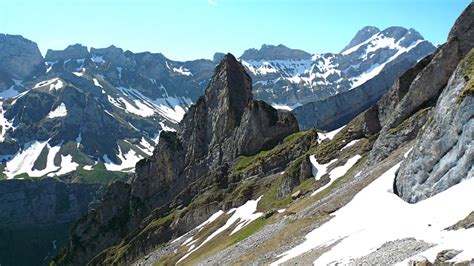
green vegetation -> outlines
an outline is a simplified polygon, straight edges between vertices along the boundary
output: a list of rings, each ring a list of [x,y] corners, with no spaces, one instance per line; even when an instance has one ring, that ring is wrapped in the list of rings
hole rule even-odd
[[[70,141],[61,147],[59,154],[66,155],[71,155],[73,159],[73,161],[78,163],[81,165],[90,165],[94,163],[90,158],[80,151],[77,147],[77,143],[75,142]],[[58,154],[55,159],[55,164],[59,166],[59,162],[56,163],[56,159],[60,159],[59,158]]]
[[[471,50],[468,54],[464,60],[464,70],[463,72],[465,81],[465,85],[463,89],[458,97],[458,102],[462,101],[465,97],[474,95],[474,49],[471,49]]]
[[[92,170],[86,170],[81,166],[78,167],[76,171],[71,174],[72,178],[75,182],[86,183],[108,184],[113,182],[122,180],[123,181],[127,179],[128,175],[127,173],[116,171],[108,171],[103,163],[100,162],[93,166]]]
[[[256,165],[260,162],[261,158],[265,157],[267,155],[272,151],[270,150],[266,150],[268,151],[262,151],[259,153],[255,155],[251,156],[241,156],[239,159],[239,161],[236,166],[236,170],[239,171],[244,171],[249,169]]]
[[[395,134],[408,127],[413,123],[420,120],[421,119],[426,115],[428,111],[432,109],[432,107],[427,107],[418,111],[414,114],[409,117],[403,121],[398,125],[394,128],[389,129],[389,133],[391,134]]]

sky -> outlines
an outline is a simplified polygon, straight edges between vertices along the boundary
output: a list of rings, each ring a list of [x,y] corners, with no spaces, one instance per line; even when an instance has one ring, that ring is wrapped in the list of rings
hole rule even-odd
[[[44,56],[47,49],[63,49],[71,44],[80,43],[89,47],[101,48],[113,45],[135,52],[160,52],[172,60],[188,60],[202,58],[211,58],[215,52],[230,52],[239,57],[247,48],[260,48],[262,44],[283,44],[291,48],[301,49],[311,53],[339,52],[362,27],[369,25],[383,29],[390,26],[400,26],[416,29],[427,39],[435,44],[444,43],[455,20],[472,0],[14,0],[0,0],[0,33],[21,35],[36,42]]]

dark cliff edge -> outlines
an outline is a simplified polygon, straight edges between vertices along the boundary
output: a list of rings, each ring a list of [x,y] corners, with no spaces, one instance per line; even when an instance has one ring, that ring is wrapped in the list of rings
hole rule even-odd
[[[89,205],[96,196],[98,186],[85,184],[68,184],[52,179],[42,180],[6,180],[0,181],[0,265],[37,265],[46,264],[65,242],[67,238],[71,224],[87,212]]]

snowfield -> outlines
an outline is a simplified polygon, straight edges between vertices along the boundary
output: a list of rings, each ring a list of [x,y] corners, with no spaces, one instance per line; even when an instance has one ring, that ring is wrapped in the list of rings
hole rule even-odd
[[[474,179],[467,180],[449,189],[423,201],[413,204],[405,202],[392,192],[392,188],[395,174],[401,163],[398,163],[383,174],[360,192],[345,206],[334,213],[334,218],[313,231],[307,234],[303,243],[282,254],[273,265],[277,265],[296,257],[315,248],[326,247],[337,244],[314,262],[314,265],[326,265],[347,264],[376,250],[386,242],[406,238],[414,238],[436,245],[414,257],[425,256],[429,261],[434,261],[438,252],[447,249],[456,249],[464,250],[451,261],[459,261],[470,260],[474,252],[474,229],[463,229],[455,231],[449,231],[444,229],[463,219],[473,210],[472,202],[474,202]]]

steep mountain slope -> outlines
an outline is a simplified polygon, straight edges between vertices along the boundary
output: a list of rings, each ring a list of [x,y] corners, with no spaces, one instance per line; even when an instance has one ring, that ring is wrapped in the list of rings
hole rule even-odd
[[[199,205],[190,206],[192,199],[211,192],[215,198],[235,189],[235,185],[242,177],[238,176],[228,177],[229,164],[240,156],[250,156],[265,148],[273,147],[285,137],[298,130],[296,119],[288,111],[278,111],[263,102],[252,100],[251,79],[232,55],[227,54],[216,68],[215,74],[211,80],[205,94],[189,110],[181,123],[177,132],[163,131],[152,157],[139,161],[136,172],[129,184],[115,183],[108,189],[100,207],[79,221],[73,229],[71,241],[58,260],[60,264],[67,263],[82,264],[94,258],[92,263],[115,263],[128,261],[157,244],[163,243],[176,233],[172,230],[186,230],[193,227],[205,220],[207,215],[219,206],[212,205],[204,208]],[[177,219],[172,229],[169,225],[177,214],[184,219]],[[120,242],[123,237],[125,242]]]
[[[163,264],[203,265],[226,264],[340,264],[450,263],[459,262],[468,264],[474,262],[474,230],[472,226],[473,150],[472,146],[473,94],[472,80],[474,11],[471,3],[456,22],[448,37],[447,43],[439,47],[433,55],[419,62],[399,78],[377,103],[341,128],[329,133],[319,133],[312,130],[292,134],[275,146],[251,156],[242,156],[221,168],[210,177],[190,184],[188,197],[179,197],[169,209],[154,210],[156,215],[142,224],[134,235],[126,237],[118,244],[95,258],[91,264],[109,263],[142,265]],[[150,158],[147,165],[160,164],[160,160]],[[167,157],[167,161],[176,163],[175,157]],[[157,173],[155,180],[162,177]]]

